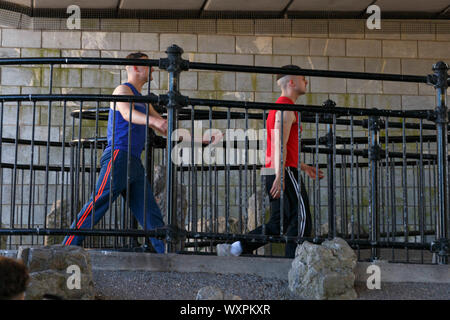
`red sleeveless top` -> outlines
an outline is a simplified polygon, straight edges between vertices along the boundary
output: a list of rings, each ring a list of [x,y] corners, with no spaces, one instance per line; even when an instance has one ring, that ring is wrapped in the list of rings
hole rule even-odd
[[[286,160],[285,167],[298,167],[298,158],[299,154],[298,147],[298,113],[294,112],[296,117],[296,121],[292,124],[286,148],[288,150],[283,150],[283,153],[287,152],[286,156]],[[266,123],[267,137],[267,145],[265,161],[267,168],[274,168],[272,156],[272,138],[275,121],[275,117],[278,110],[270,110],[267,119]],[[281,96],[277,99],[276,103],[283,104],[295,104],[290,98]],[[300,129],[302,132],[302,128],[300,125]]]

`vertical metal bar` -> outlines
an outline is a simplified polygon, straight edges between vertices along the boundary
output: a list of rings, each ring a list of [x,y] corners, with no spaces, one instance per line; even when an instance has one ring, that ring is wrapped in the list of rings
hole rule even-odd
[[[369,167],[371,180],[370,189],[370,199],[369,212],[371,219],[370,241],[372,246],[371,251],[371,257],[372,261],[379,259],[379,249],[377,246],[380,237],[379,222],[379,207],[378,174],[379,148],[379,118],[371,116],[369,119],[369,158],[370,162]]]
[[[331,144],[332,142],[332,163],[333,181],[333,185],[332,196],[334,204],[333,205],[333,221],[332,226],[333,224],[333,230],[332,234],[333,238],[336,237],[337,232],[336,223],[337,216],[336,189],[336,175],[337,177],[336,170],[336,116],[334,113],[332,116],[332,121],[333,121],[331,129],[332,134],[331,138],[332,138]]]
[[[193,183],[194,167],[195,167],[194,160],[194,149],[193,144],[194,140],[192,139],[191,138],[190,156],[189,166],[188,171],[188,195],[193,195],[193,186],[192,188]],[[188,231],[196,231],[196,226],[194,226],[193,213],[193,196],[188,196],[188,221],[190,225],[190,230]],[[194,138],[194,106],[191,106],[191,132],[190,136]]]
[[[357,236],[357,240],[360,240],[361,234],[360,234],[362,224],[361,217],[361,201],[360,197],[361,191],[360,183],[359,156],[356,156],[356,183],[357,211]],[[358,245],[358,259],[360,259],[360,248]]]
[[[298,138],[298,153],[297,174],[297,183],[299,187],[298,194],[299,197],[302,197],[301,190],[301,185],[302,187],[301,180],[301,145],[302,147],[301,140],[301,113],[297,112]],[[301,234],[301,206],[300,201],[297,201],[297,235],[300,236]],[[306,226],[306,219],[304,222]]]
[[[419,143],[420,147],[419,172],[419,224],[421,244],[425,244],[425,237],[424,233],[425,229],[425,204],[424,191],[425,187],[424,180],[424,176],[423,153],[423,119],[420,119],[420,141]],[[425,251],[421,250],[421,263],[423,263],[424,256],[424,252]]]
[[[168,224],[172,227],[176,219],[177,207],[176,194],[176,173],[174,164],[172,161],[172,151],[174,144],[172,141],[172,134],[177,128],[177,116],[178,112],[177,109],[179,105],[174,96],[179,93],[180,72],[182,71],[182,60],[181,56],[184,50],[174,44],[166,50],[168,57],[169,65],[167,69],[169,76],[168,83],[169,95],[169,101],[167,105],[168,132],[167,137],[167,172],[166,170],[167,210]],[[174,247],[170,240],[167,247],[169,253],[174,251]]]
[[[417,203],[417,206],[416,203],[416,192],[419,193],[419,186],[418,169],[416,164],[414,167],[413,165],[413,203],[413,211],[414,209],[413,217],[413,221],[414,229],[412,230],[417,231],[418,229],[417,223],[418,207],[421,205]],[[416,153],[419,153],[419,150],[418,143],[416,140]],[[414,242],[417,242],[417,236],[414,236]],[[418,164],[418,161],[415,162]],[[420,159],[420,154],[419,157]]]
[[[213,232],[216,233],[220,232],[218,230],[219,221],[218,223],[218,220],[219,213],[218,196],[218,184],[219,186],[218,177],[218,173],[217,166],[214,166],[215,178],[214,198],[215,208],[215,220],[214,218],[215,223]]]
[[[281,175],[280,190],[280,235],[284,234],[283,233],[284,227],[283,221],[284,223],[284,187],[283,189],[285,177],[284,176],[284,159],[283,159],[285,151],[283,147],[284,143],[284,131],[283,133],[284,127],[284,112],[285,111],[281,110],[281,131],[279,135],[280,143],[280,171]]]
[[[406,125],[405,123],[407,118],[403,118],[402,125],[402,163],[403,161],[402,170],[402,177],[403,199],[403,221],[404,241],[406,244],[409,240],[408,221],[408,206],[407,183],[407,170],[406,147]],[[408,262],[408,248],[409,247],[405,246],[406,254],[406,259]]]
[[[315,234],[316,238],[319,238],[318,234],[322,235],[321,232],[321,225],[320,200],[320,191],[317,177],[316,175],[316,179],[314,179],[313,183],[313,187],[315,191],[314,194],[314,203],[315,209],[314,218],[316,222]],[[319,166],[319,115],[317,112],[315,115],[316,133],[315,150],[316,150],[314,162],[315,164],[316,172],[318,172]]]
[[[436,90],[436,116],[437,144],[438,166],[438,212],[436,222],[436,241],[438,244],[437,264],[448,264],[449,245],[448,232],[448,201],[447,197],[448,179],[447,175],[448,165],[447,157],[448,129],[448,115],[447,104],[448,72],[449,66],[445,63],[440,61],[433,65],[434,77],[434,83]]]
[[[129,216],[130,208],[130,196],[131,174],[131,140],[132,126],[133,102],[129,103],[130,110],[130,114],[128,124],[128,141],[127,164],[127,175],[126,198],[126,214],[127,218]],[[130,229],[132,229],[134,220],[130,214],[129,224],[130,222]],[[132,246],[134,246],[136,238],[135,240],[134,236],[133,238],[129,238],[130,244]]]
[[[385,204],[386,216],[388,228],[386,235],[386,239],[389,239],[390,232],[391,228],[389,228],[389,222],[388,218],[390,214],[389,213],[389,191],[388,193],[389,187],[389,177],[388,170],[390,170],[389,165],[389,118],[386,118],[385,121],[385,172],[386,176],[385,181]],[[392,213],[392,206],[391,208],[391,215]]]
[[[2,220],[3,222],[3,169],[2,160],[3,142],[3,120],[4,106],[4,102],[0,100],[0,224]],[[0,244],[2,244],[1,241],[1,237],[0,240]]]
[[[353,166],[354,162],[354,133],[353,116],[351,116],[350,119],[350,142],[351,140],[350,147],[351,158],[350,163],[350,169],[351,191],[351,197],[350,201],[351,211],[351,240],[354,240],[355,228],[354,209],[355,211],[354,202],[354,188],[355,190],[354,181],[354,170]],[[359,230],[359,226],[358,224],[358,228]]]
[[[227,151],[225,147],[225,153],[224,155],[226,163],[225,180],[225,233],[229,233],[229,223],[228,223],[230,216],[229,204],[230,198],[230,165],[228,160],[227,162]],[[231,117],[230,108],[227,108],[227,131],[230,131],[231,121]]]
[[[24,196],[23,198],[24,178],[24,169],[22,169],[21,172],[21,200],[20,217],[20,224],[19,222],[20,228],[23,228],[23,204]],[[19,240],[20,245],[22,245],[23,238],[21,234],[20,238],[20,242]],[[56,218],[56,213],[55,215],[55,220]]]
[[[17,173],[17,166],[18,150],[19,128],[20,105],[20,104],[19,100],[17,103],[16,122],[15,144],[14,158],[14,162],[12,178],[11,183],[12,187],[11,198],[11,224],[12,228],[15,228],[14,224],[15,222],[15,217],[16,195]],[[44,228],[46,228],[46,225],[44,220]]]
[[[50,156],[50,148],[51,126],[51,121],[52,103],[53,102],[49,101],[48,108],[48,133],[47,140],[46,161],[46,168],[45,189],[45,203],[44,212],[45,216],[44,223],[44,228],[46,228],[46,221],[48,209],[48,182],[49,178],[48,175]],[[50,96],[52,94],[53,82],[53,72],[54,66],[52,63],[50,66],[50,73],[49,92]]]
[[[266,191],[265,193],[266,185],[266,175],[262,175],[262,179],[261,192],[263,204],[262,205],[262,217],[261,221],[262,225],[262,234],[266,236],[266,224],[265,222],[266,218],[265,216],[267,203],[266,202],[266,195],[265,197]],[[267,112],[265,109],[263,112],[263,119],[262,117],[263,123],[263,131],[264,135],[263,140],[263,150],[267,150],[267,131],[266,124]],[[263,165],[265,166],[265,161]],[[299,150],[300,152],[300,147]]]
[[[92,184],[92,194],[93,202],[91,219],[91,225],[92,229],[94,228],[95,216],[95,200],[96,178],[97,156],[97,143],[98,133],[99,125],[98,127],[99,115],[99,102],[98,100],[96,104],[95,121],[95,127],[94,148],[94,152],[91,152],[91,172],[90,172]],[[92,144],[90,144],[91,149],[92,151]]]
[[[195,158],[196,153],[196,149],[194,146],[194,142],[195,132],[194,127],[195,113],[194,106],[192,106],[191,111],[191,162],[192,184],[191,211],[191,215],[192,221],[191,223],[192,227],[192,231],[196,232],[198,231],[197,202],[197,175],[196,156]],[[195,250],[197,250],[197,238],[194,241],[195,246]]]
[[[32,201],[32,197],[33,191],[35,187],[33,179],[34,156],[34,140],[35,132],[36,112],[36,101],[33,101],[32,122],[31,146],[31,152],[30,169],[30,180],[29,187],[30,185],[29,200],[29,208],[28,210],[29,220],[31,219]],[[30,227],[30,222],[28,225],[29,229]],[[2,123],[1,126],[3,126]]]
[[[390,167],[391,175],[391,197],[392,219],[392,241],[395,241],[396,235],[395,237],[397,226],[397,216],[396,193],[395,172],[396,174],[395,165],[395,159],[392,159],[390,163],[391,163]],[[392,260],[396,259],[395,258],[395,250],[396,249],[392,248]],[[395,145],[393,141],[392,144],[392,152],[395,152]]]
[[[81,143],[82,121],[82,117],[83,101],[80,101],[79,117],[78,118],[79,120],[78,135],[77,150],[75,156],[75,171],[76,169],[75,178],[75,203],[78,207],[79,197],[79,187],[80,189],[79,182],[80,167],[79,165],[81,153]],[[76,222],[78,225],[78,214],[76,214]]]
[[[335,185],[335,134],[333,131],[335,123],[335,115],[327,114],[326,118],[330,119],[332,116],[333,120],[333,124],[327,124],[327,147],[328,151],[327,158],[327,168],[328,190],[328,239],[333,239],[336,235],[336,208]],[[335,107],[336,104],[331,100],[327,100],[323,105],[328,108]]]
[[[205,193],[204,186],[204,167],[203,156],[201,159],[201,185],[200,202],[200,206],[201,210],[200,214],[201,222],[201,227],[200,231],[202,232],[206,232],[205,228],[206,226],[204,219],[204,201],[203,203]],[[200,147],[203,153],[203,149],[201,145]]]
[[[113,106],[113,118],[112,123],[113,121],[112,127],[111,150],[110,159],[113,159],[114,150],[115,146],[115,138],[116,116],[116,101],[114,101]],[[110,189],[109,200],[109,205],[108,207],[110,212],[110,216],[112,216],[112,212],[113,210],[112,205],[113,189],[114,165],[111,166],[110,174],[109,178],[110,182],[109,191]],[[114,221],[114,229],[118,230],[117,210],[115,210]],[[117,240],[117,236],[115,239]]]
[[[244,147],[245,152],[244,173],[245,171],[244,180],[245,187],[244,190],[244,203],[243,207],[245,208],[244,211],[244,215],[245,227],[248,223],[248,156],[249,152],[248,127],[249,129],[248,120],[248,108],[246,108],[245,111],[245,142]],[[228,184],[229,186],[229,181]]]
[[[213,201],[212,192],[213,188],[212,181],[212,167],[211,160],[210,158],[208,171],[209,175],[209,190],[208,194],[209,198],[209,223],[210,225],[209,232],[213,232],[213,204],[212,199]],[[209,106],[209,127],[211,134],[212,132],[212,108],[213,107]],[[211,155],[211,146],[212,138],[210,137],[209,143],[208,145],[209,155]],[[212,248],[211,246],[211,250],[212,252]]]
[[[143,227],[144,231],[147,231],[147,219],[148,197],[147,195],[148,191],[147,183],[150,183],[153,192],[153,171],[154,169],[151,164],[151,159],[153,159],[153,147],[150,145],[149,136],[150,138],[149,131],[153,129],[148,128],[150,103],[146,105],[146,114],[145,147],[144,174],[145,178],[144,179],[144,218],[143,223],[144,223]],[[150,65],[149,68],[147,83],[147,95],[150,96],[151,90],[151,80],[152,68]],[[149,237],[145,237],[145,243],[149,246]]]
[[[61,210],[60,215],[61,213],[60,226],[59,226],[61,229],[69,226],[63,226],[63,219],[62,219],[64,212],[63,214],[64,198],[64,185],[65,181],[64,177],[65,169],[65,144],[66,124],[67,102],[68,101],[64,100],[63,107],[63,120],[62,141],[62,150],[61,171]],[[67,204],[64,209],[67,210]],[[30,187],[31,189],[32,185],[30,182]],[[31,191],[30,193],[30,198],[31,196]]]

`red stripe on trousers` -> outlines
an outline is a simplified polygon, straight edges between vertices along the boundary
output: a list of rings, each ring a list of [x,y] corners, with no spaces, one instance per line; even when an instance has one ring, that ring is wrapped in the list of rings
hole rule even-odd
[[[96,197],[94,201],[92,202],[91,203],[83,214],[81,218],[78,222],[77,224],[77,228],[79,229],[89,214],[93,206],[93,205],[102,194],[108,178],[109,172],[111,168],[111,161],[115,160],[119,150],[116,150],[114,153],[113,158],[109,163],[103,180]],[[71,235],[66,243],[66,245],[70,245],[72,241],[75,236],[73,234],[72,237]]]

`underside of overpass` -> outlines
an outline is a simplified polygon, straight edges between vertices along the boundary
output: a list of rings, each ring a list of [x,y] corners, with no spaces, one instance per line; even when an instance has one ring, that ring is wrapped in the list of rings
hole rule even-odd
[[[100,0],[96,1],[80,0],[1,0],[0,8],[12,11],[32,17],[67,17],[67,8],[71,5],[78,5],[81,9],[82,18],[142,18],[154,19],[161,18],[180,19],[184,18],[193,19],[242,18],[256,19],[261,18],[273,19],[286,18],[294,19],[311,18],[323,18],[365,19],[368,15],[367,8],[372,5],[378,6],[381,10],[381,17],[388,19],[450,19],[450,0],[432,0],[428,1],[416,0],[362,0],[358,1],[348,0],[318,0],[314,1],[306,0],[253,0],[249,1],[233,0],[173,0],[169,1],[149,0]]]

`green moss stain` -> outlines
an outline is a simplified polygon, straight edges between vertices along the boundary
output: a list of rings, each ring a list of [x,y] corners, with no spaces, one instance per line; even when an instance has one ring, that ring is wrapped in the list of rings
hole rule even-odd
[[[220,79],[221,81],[221,75],[217,73],[215,73],[213,77],[213,88],[216,92],[217,91],[221,90],[220,81],[221,83]]]
[[[257,74],[251,74],[251,79],[252,91],[257,91]]]
[[[313,95],[309,93],[307,93],[306,96],[306,104],[308,105],[312,105],[313,103]]]
[[[41,84],[42,72],[42,68],[38,67],[34,67],[32,68],[31,69],[33,75],[31,80],[30,78],[30,86],[40,86]]]
[[[223,100],[225,94],[224,91],[218,90],[216,90],[216,96],[218,100]]]

